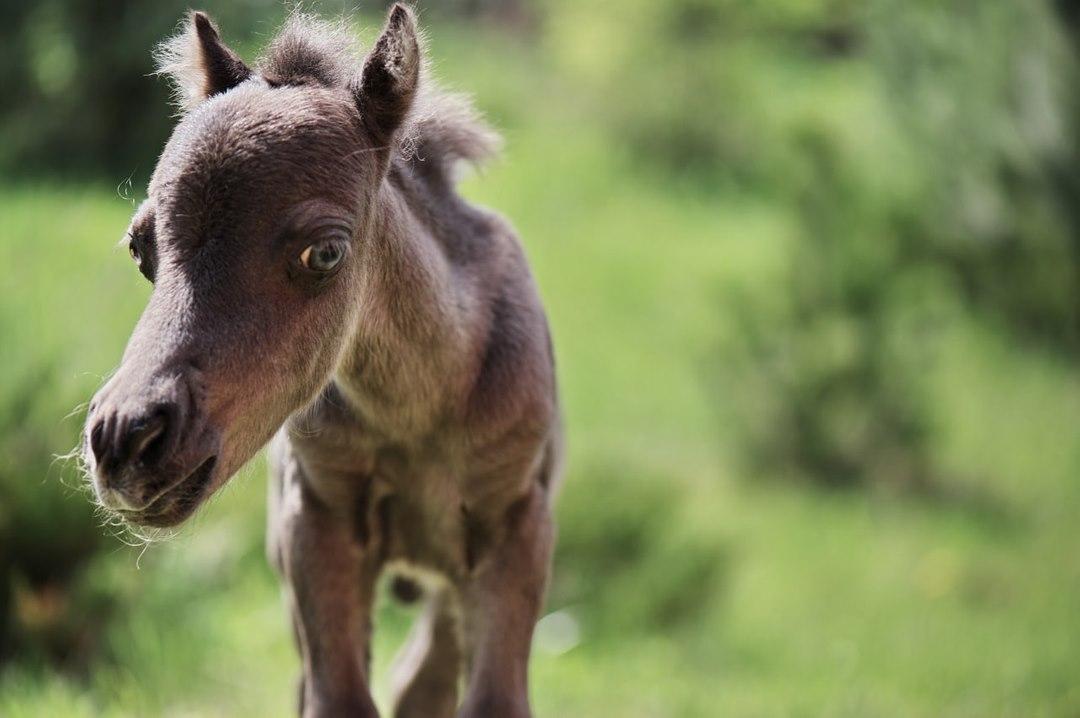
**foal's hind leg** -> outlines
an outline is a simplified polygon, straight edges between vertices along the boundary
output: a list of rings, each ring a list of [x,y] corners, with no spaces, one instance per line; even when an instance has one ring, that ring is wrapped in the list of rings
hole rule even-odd
[[[453,718],[457,700],[457,685],[462,666],[462,655],[456,601],[449,588],[441,588],[428,598],[422,614],[417,618],[407,643],[396,661],[393,672],[395,718]]]

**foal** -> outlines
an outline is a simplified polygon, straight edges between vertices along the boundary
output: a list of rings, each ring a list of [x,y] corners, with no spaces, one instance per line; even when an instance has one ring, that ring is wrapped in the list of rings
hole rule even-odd
[[[454,170],[463,161],[478,162],[493,151],[496,139],[461,98],[442,93],[427,80],[412,12],[395,4],[373,49],[362,62],[353,57],[348,34],[295,15],[254,70],[223,44],[212,22],[200,12],[160,52],[161,69],[175,80],[186,107],[128,230],[131,254],[155,288],[114,375],[91,402],[84,448],[100,503],[137,525],[170,526],[184,521],[272,436],[268,553],[286,585],[303,666],[300,707],[303,716],[375,716],[369,686],[370,617],[375,579],[392,563],[399,595],[422,593],[426,604],[396,677],[395,716],[528,716],[526,677],[531,635],[541,606],[553,541],[551,506],[561,443],[551,344],[543,311],[521,247],[506,221],[466,202],[455,193]],[[459,706],[459,673],[467,674]]]

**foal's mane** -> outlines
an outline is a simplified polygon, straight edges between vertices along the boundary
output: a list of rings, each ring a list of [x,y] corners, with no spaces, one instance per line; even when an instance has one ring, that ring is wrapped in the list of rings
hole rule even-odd
[[[419,89],[409,114],[398,134],[398,153],[405,161],[423,163],[425,171],[434,169],[452,181],[461,164],[478,166],[497,153],[501,143],[500,136],[481,118],[468,95],[445,91],[431,75],[423,34],[420,38],[422,59]],[[318,85],[334,88],[344,88],[359,82],[363,59],[360,42],[346,19],[331,22],[295,10],[288,17],[253,68],[255,73],[272,85]],[[173,87],[175,100],[182,114],[197,105],[204,95],[204,61],[194,24],[189,16],[182,24],[178,33],[158,46],[155,53],[158,74],[166,75]]]

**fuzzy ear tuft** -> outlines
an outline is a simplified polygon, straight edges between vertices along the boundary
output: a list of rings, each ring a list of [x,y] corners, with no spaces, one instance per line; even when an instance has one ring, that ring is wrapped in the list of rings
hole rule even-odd
[[[397,2],[391,9],[386,23],[374,47],[365,61],[360,81],[355,96],[361,115],[369,129],[380,142],[388,143],[409,113],[419,84],[421,53],[413,11]]]
[[[209,16],[199,10],[190,14],[178,34],[159,45],[155,53],[158,74],[165,74],[172,81],[176,102],[183,110],[189,110],[210,96],[231,89],[250,77],[252,72],[235,53],[223,43],[217,30]]]

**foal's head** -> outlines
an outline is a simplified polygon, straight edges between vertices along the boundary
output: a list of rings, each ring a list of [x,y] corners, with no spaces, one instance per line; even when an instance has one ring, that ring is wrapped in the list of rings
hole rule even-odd
[[[329,34],[312,32],[306,24],[294,21],[275,41],[266,60],[253,71],[224,44],[208,17],[194,13],[183,33],[162,48],[162,68],[176,80],[187,109],[158,161],[144,204],[136,211],[128,232],[131,254],[154,290],[128,344],[118,371],[92,400],[85,433],[85,452],[100,503],[138,524],[167,527],[183,521],[267,441],[288,416],[308,403],[330,378],[355,319],[358,268],[364,260],[366,230],[371,226],[373,201],[417,91],[421,58],[411,12],[397,4],[372,51],[361,64]]]

